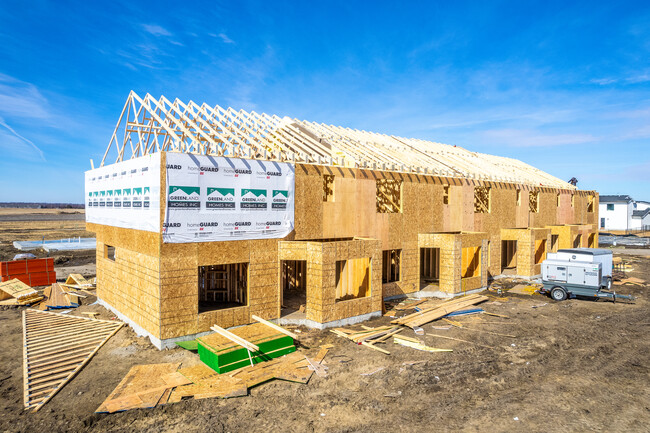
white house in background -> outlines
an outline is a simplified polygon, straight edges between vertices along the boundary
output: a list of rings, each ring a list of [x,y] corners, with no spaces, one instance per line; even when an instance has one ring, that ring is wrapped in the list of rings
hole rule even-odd
[[[650,202],[644,201],[635,201],[636,209],[633,211],[630,226],[631,229],[645,229],[647,230],[650,225]]]
[[[627,195],[601,195],[599,198],[599,214],[600,220],[599,227],[601,231],[614,230],[638,230],[650,226],[650,202],[644,201],[636,201]]]

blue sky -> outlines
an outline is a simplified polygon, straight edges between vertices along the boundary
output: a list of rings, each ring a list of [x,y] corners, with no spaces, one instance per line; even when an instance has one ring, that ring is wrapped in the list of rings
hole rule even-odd
[[[89,158],[100,161],[130,90],[201,102],[458,145],[471,150],[517,158],[565,180],[575,176],[581,189],[596,189],[602,194],[624,194],[650,201],[650,2],[557,2],[551,1],[429,2],[269,2],[109,2],[23,1],[3,0],[0,9],[0,201],[83,202],[83,172],[90,168]]]

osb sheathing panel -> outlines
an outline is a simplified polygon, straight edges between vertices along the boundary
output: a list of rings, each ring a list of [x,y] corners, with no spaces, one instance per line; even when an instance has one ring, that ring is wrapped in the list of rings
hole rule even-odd
[[[97,274],[97,296],[102,299],[156,337],[160,337],[160,296],[158,258],[147,256],[139,252],[129,250],[122,247],[116,247],[115,261],[104,257],[104,249],[105,243],[98,239],[96,264]]]
[[[547,240],[547,252],[550,245],[550,236],[552,232],[551,228],[533,228],[529,229],[501,229],[501,240],[517,240],[517,275],[528,276],[536,275],[540,273],[540,265],[535,263],[535,241],[542,239]],[[501,253],[501,243],[499,242],[495,249],[499,249],[499,268],[501,265],[500,261]]]
[[[586,213],[588,191],[562,192],[560,208],[556,204],[556,190],[540,191],[540,210],[538,214],[528,212],[528,186],[488,182],[491,189],[491,213],[479,214],[473,213],[473,188],[476,181],[440,177],[346,168],[323,167],[297,164],[296,172],[295,231],[286,240],[353,237],[363,237],[380,239],[379,256],[373,260],[373,285],[372,296],[381,296],[381,250],[402,249],[402,266],[399,283],[386,285],[385,296],[418,290],[419,284],[419,261],[418,234],[445,231],[484,231],[491,241],[488,260],[492,269],[500,267],[500,228],[571,224],[595,224],[598,220],[597,212]],[[178,245],[162,244],[160,234],[104,226],[88,223],[86,228],[98,234],[98,294],[130,318],[157,337],[166,338],[207,330],[213,322],[225,326],[248,323],[251,313],[271,318],[279,316],[278,260],[306,260],[307,250],[278,247],[278,240],[219,242]],[[197,289],[198,265],[250,262],[249,306],[198,314]],[[376,213],[376,179],[402,180],[402,213]],[[371,300],[364,299],[345,301],[329,312],[321,311],[321,317],[340,317],[341,313],[364,311]],[[139,254],[139,256],[123,254],[115,263],[103,262],[103,243]],[[333,202],[322,202],[323,174],[335,175]],[[161,169],[161,224],[164,216],[165,190],[165,171]],[[316,278],[331,277],[333,270],[320,268],[310,270]],[[449,205],[443,205],[443,185],[449,185]],[[447,266],[453,285],[460,277],[454,273],[455,266]],[[516,191],[522,189],[521,206],[516,206]],[[109,282],[116,278],[128,280],[120,286]],[[349,249],[349,245],[336,247],[336,254]],[[570,194],[575,194],[574,207],[570,205]],[[450,260],[456,260],[457,253],[450,251]],[[165,167],[165,153],[160,164]],[[597,194],[593,208],[597,209]]]
[[[444,292],[454,294],[484,286],[487,281],[488,240],[486,233],[468,232],[461,233],[421,233],[418,237],[418,264],[419,266],[419,248],[440,248],[440,262],[439,289]],[[461,274],[462,260],[462,248],[481,246],[481,275],[463,279]],[[418,265],[417,271],[418,281],[420,274]]]
[[[161,255],[161,268],[163,269],[160,290],[162,315],[161,322],[161,334],[163,339],[207,331],[215,324],[224,327],[236,326],[250,323],[252,313],[270,319],[279,317],[278,250],[278,240],[251,240],[185,244],[163,244]],[[249,263],[248,274],[248,306],[237,307],[198,314],[198,267],[213,265],[234,263]]]
[[[322,242],[302,242],[302,247],[295,242],[282,242],[279,251],[280,260],[287,256],[293,257],[305,254],[307,265],[306,318],[321,323],[369,313],[381,310],[382,295],[381,278],[381,257],[380,241],[369,239],[357,239],[346,241]],[[364,298],[354,299],[336,302],[336,261],[356,259],[359,258],[370,258],[370,295]]]

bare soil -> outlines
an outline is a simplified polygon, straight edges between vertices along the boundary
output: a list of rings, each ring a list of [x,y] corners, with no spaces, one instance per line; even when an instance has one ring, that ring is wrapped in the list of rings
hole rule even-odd
[[[434,329],[447,326],[441,320],[424,326],[426,334],[420,340],[431,346],[455,350],[447,353],[427,353],[390,343],[384,346],[392,355],[385,355],[323,331],[301,329],[301,343],[313,349],[328,342],[335,345],[325,360],[330,375],[324,379],[314,375],[308,385],[279,381],[268,382],[250,390],[249,396],[233,399],[193,400],[152,408],[107,415],[93,413],[134,364],[180,361],[186,366],[199,362],[196,354],[180,349],[159,351],[126,327],[119,331],[72,381],[37,414],[22,410],[21,307],[6,307],[0,313],[0,363],[4,366],[0,384],[0,431],[162,431],[179,432],[202,431],[314,431],[319,432],[388,431],[528,431],[537,432],[560,431],[646,431],[650,421],[650,342],[648,337],[650,314],[646,287],[626,286],[616,290],[639,297],[634,304],[574,299],[557,303],[542,295],[498,297],[490,293],[491,301],[482,306],[488,311],[506,316],[510,319],[484,315],[456,318],[469,329]],[[634,257],[632,276],[650,280],[650,258]],[[99,311],[101,319],[113,316],[99,305],[84,305],[74,312]],[[365,323],[374,326],[388,323],[390,318],[384,317]],[[436,338],[435,334],[467,340],[476,344]],[[404,329],[404,335],[418,337],[410,330]]]
[[[481,305],[486,311],[508,316],[503,318],[483,314],[454,318],[465,327],[459,329],[439,320],[424,326],[425,336],[418,336],[406,328],[402,335],[419,338],[431,347],[452,348],[454,352],[428,353],[390,343],[380,346],[392,352],[389,356],[323,331],[300,329],[302,351],[312,355],[321,344],[335,344],[324,361],[329,370],[328,378],[313,377],[307,385],[275,380],[252,388],[246,398],[194,400],[113,414],[93,413],[134,364],[182,362],[185,367],[200,362],[196,354],[179,348],[159,352],[144,338],[136,336],[130,328],[124,327],[102,347],[80,373],[37,413],[23,411],[21,307],[0,307],[0,414],[0,431],[17,432],[91,431],[96,432],[236,432],[240,431],[325,432],[416,432],[437,431],[502,432],[647,432],[650,421],[650,309],[647,286],[614,286],[617,291],[638,297],[634,304],[573,299],[558,303],[545,296],[500,295],[487,291],[490,301]],[[633,269],[628,275],[650,281],[650,257],[625,255]],[[89,298],[72,314],[79,315],[83,311],[97,311],[104,320],[114,316]],[[387,316],[364,323],[372,327],[389,323]],[[466,340],[472,343],[436,338],[435,334]]]
[[[61,268],[61,275],[74,272],[81,273],[87,277],[95,276],[95,266],[96,254],[94,250],[71,251],[56,251],[48,253],[42,249],[23,251],[14,248],[13,241],[22,240],[53,240],[74,237],[94,237],[94,233],[85,231],[85,214],[83,210],[4,208],[0,208],[0,261],[12,260],[16,254],[25,253],[31,253],[39,258],[54,257],[55,268]],[[57,278],[61,278],[57,273]]]

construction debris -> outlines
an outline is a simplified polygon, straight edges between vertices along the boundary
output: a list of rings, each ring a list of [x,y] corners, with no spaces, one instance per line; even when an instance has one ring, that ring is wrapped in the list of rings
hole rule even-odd
[[[452,349],[442,349],[430,347],[425,345],[421,342],[419,340],[403,336],[394,336],[394,343],[413,348],[418,350],[430,352],[452,352]]]
[[[170,395],[173,388],[191,383],[189,379],[178,371],[181,363],[166,363],[164,364],[137,365],[132,368],[109,396],[95,412],[100,413],[111,413],[138,408],[152,408],[159,404],[165,404]]]
[[[301,383],[308,383],[313,373],[326,375],[326,367],[321,363],[332,345],[323,345],[315,357],[311,359],[307,358],[300,352],[294,352],[279,358],[235,370],[225,374],[220,374],[203,364],[179,370],[192,384],[181,386],[173,390],[169,399],[169,403],[191,398],[199,399],[206,398],[229,398],[247,395],[247,389],[273,379],[277,379]]]
[[[383,342],[392,336],[400,332],[401,328],[397,326],[383,326],[381,327],[373,328],[365,327],[366,329],[359,331],[348,330],[344,328],[337,328],[330,330],[332,332],[342,337],[349,339],[358,344],[368,347],[386,354],[390,354],[391,353],[374,345]]]
[[[0,304],[5,305],[30,305],[42,300],[43,296],[26,284],[17,279],[11,279],[11,280],[0,283]]]
[[[99,320],[28,309],[23,312],[23,351],[24,403],[25,409],[38,410],[54,396],[87,363],[103,344],[124,325],[120,322]]]
[[[417,326],[421,326],[432,321],[443,317],[448,314],[462,309],[488,300],[487,296],[472,294],[447,301],[437,306],[426,308],[420,311],[392,321],[391,323],[396,324],[404,325],[412,328]]]
[[[405,310],[412,309],[419,305],[428,301],[429,300],[425,299],[423,300],[416,300],[407,303],[403,302],[402,302],[393,308],[396,310]]]
[[[43,294],[45,298],[38,306],[39,311],[40,310],[75,308],[80,305],[79,298],[83,296],[70,290],[63,286],[55,282],[51,287],[45,287]]]
[[[65,283],[61,284],[64,286],[72,289],[87,290],[95,290],[95,283],[89,281],[80,274],[70,274],[67,278]]]
[[[624,285],[628,285],[645,286],[646,282],[642,279],[633,277],[628,277],[630,278],[624,278],[620,280],[621,284]]]
[[[513,289],[508,290],[508,293],[513,294],[527,295],[531,295],[535,294],[540,287],[538,286],[540,285],[533,285],[517,284],[517,285],[512,288]]]

